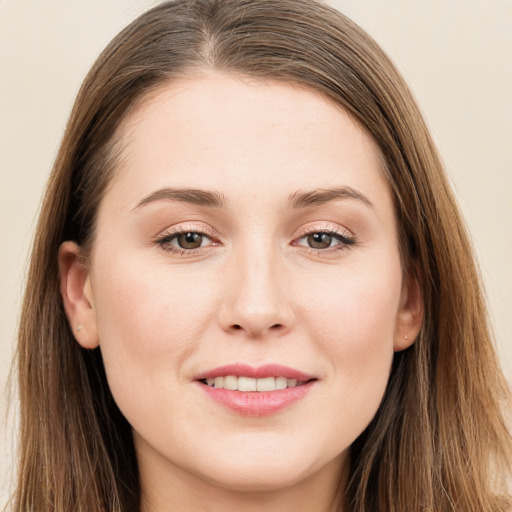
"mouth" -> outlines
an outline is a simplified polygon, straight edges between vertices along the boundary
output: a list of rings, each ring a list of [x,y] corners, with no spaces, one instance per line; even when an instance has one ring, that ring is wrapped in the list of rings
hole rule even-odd
[[[267,365],[257,368],[239,364],[220,367],[199,375],[194,379],[204,391],[209,398],[235,412],[242,415],[251,416],[266,416],[282,410],[306,396],[319,378],[282,365]]]
[[[274,377],[254,378],[243,376],[230,375],[226,376],[220,376],[212,378],[199,379],[199,382],[213,388],[224,389],[243,392],[268,392],[293,388],[304,385],[317,379],[311,379],[300,381],[296,379],[292,379],[282,376]]]

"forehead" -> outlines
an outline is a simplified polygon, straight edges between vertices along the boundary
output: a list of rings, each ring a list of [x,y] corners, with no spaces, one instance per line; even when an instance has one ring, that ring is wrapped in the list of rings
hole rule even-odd
[[[123,196],[133,202],[139,197],[163,186],[205,188],[223,191],[224,195],[273,197],[280,193],[287,196],[297,190],[349,186],[365,189],[366,193],[389,201],[389,193],[382,167],[380,153],[375,143],[357,123],[339,107],[319,93],[299,86],[270,81],[259,81],[216,73],[177,80],[164,84],[145,97],[127,117],[120,130],[122,156],[111,190],[123,188]]]

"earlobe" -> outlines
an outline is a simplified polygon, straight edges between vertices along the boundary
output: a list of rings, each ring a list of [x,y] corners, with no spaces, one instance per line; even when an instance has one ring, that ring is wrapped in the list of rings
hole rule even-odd
[[[404,280],[395,330],[395,336],[394,349],[396,352],[401,351],[411,346],[416,339],[420,331],[424,314],[424,307],[420,284],[417,276],[411,276]]]
[[[94,299],[89,272],[82,260],[80,247],[75,242],[67,241],[60,246],[59,251],[60,289],[66,315],[75,338],[82,347],[89,349],[96,348],[99,344],[97,329],[96,314],[94,308]]]

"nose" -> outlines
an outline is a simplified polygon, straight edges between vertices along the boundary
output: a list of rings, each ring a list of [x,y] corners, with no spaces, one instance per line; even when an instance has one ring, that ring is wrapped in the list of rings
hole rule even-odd
[[[224,298],[219,313],[219,319],[222,329],[228,332],[255,339],[271,336],[281,336],[290,331],[294,322],[294,317],[289,288],[285,282],[284,263],[271,247],[254,251],[249,251],[239,254],[235,254],[223,279]]]

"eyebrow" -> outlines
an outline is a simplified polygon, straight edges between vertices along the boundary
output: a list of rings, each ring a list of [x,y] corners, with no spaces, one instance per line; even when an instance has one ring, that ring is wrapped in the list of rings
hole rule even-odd
[[[223,207],[227,202],[225,197],[222,193],[191,188],[171,188],[167,187],[158,190],[150,194],[139,202],[134,209],[147,205],[156,201],[166,200],[183,202],[195,205],[218,208]]]
[[[154,202],[164,200],[183,202],[199,206],[218,208],[224,207],[227,203],[226,197],[221,192],[210,191],[192,188],[172,188],[166,187],[153,192],[139,202],[133,210]],[[320,205],[337,200],[355,199],[373,208],[373,204],[365,195],[350,187],[338,187],[327,189],[317,189],[310,191],[296,191],[290,195],[288,201],[291,208],[296,209]]]
[[[289,196],[289,203],[292,208],[302,208],[310,206],[318,206],[332,201],[339,200],[353,199],[360,201],[369,207],[374,208],[373,204],[365,195],[350,187],[336,187],[338,188],[320,189],[305,192],[297,191]]]

